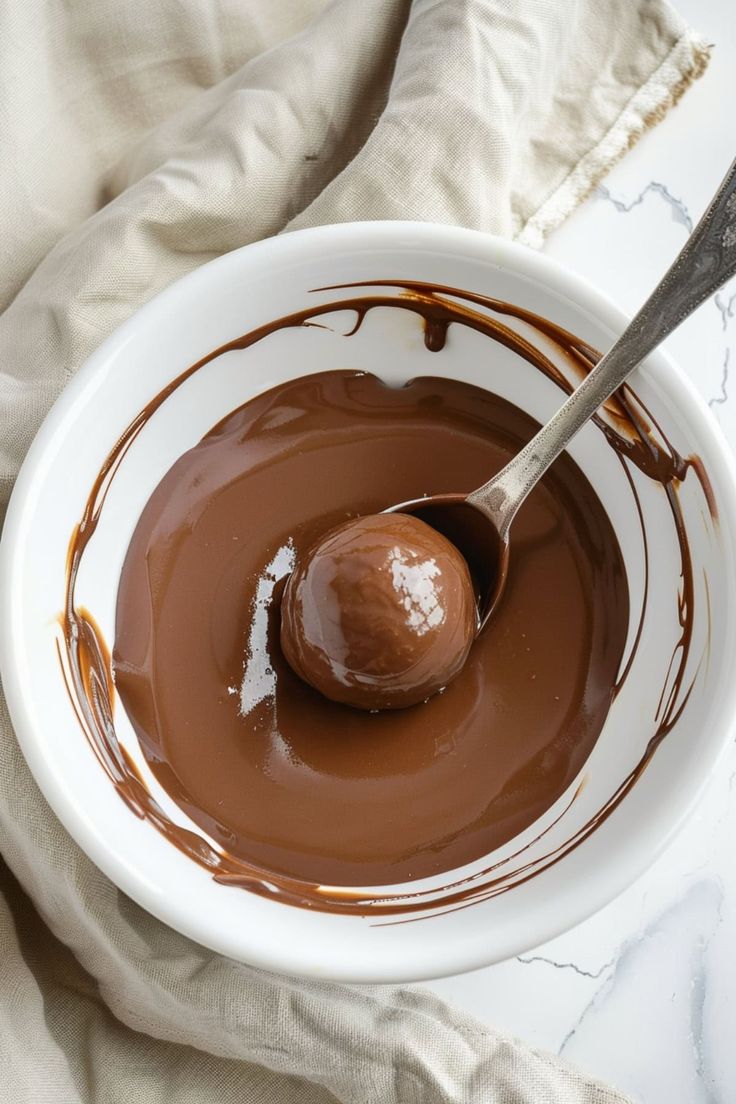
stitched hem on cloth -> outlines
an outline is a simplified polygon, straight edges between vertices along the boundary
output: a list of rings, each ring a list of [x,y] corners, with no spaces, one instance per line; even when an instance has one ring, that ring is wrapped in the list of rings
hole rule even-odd
[[[595,188],[602,179],[647,130],[660,122],[691,84],[704,73],[709,60],[711,48],[702,37],[688,29],[678,40],[659,66],[630,99],[603,138],[577,163],[562,183],[528,220],[515,237],[518,242],[537,248],[541,247],[546,236],[560,225],[569,215]]]

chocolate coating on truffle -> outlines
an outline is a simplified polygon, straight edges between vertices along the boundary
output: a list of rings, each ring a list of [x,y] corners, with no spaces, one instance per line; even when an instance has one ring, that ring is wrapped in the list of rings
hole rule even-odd
[[[451,682],[461,672],[477,630],[478,616],[470,574],[462,554],[444,536],[416,517],[398,512],[363,516],[333,529],[308,551],[289,579],[282,598],[281,645],[289,665],[304,680],[328,698],[364,710],[400,709],[424,701]]]

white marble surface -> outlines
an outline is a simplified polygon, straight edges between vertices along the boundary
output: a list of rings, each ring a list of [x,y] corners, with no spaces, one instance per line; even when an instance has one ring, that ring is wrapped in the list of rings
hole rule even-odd
[[[603,911],[567,935],[514,960],[469,975],[433,982],[432,989],[493,1025],[556,1053],[625,1091],[642,1104],[729,1104],[736,1101],[736,743],[732,756],[712,783],[699,811],[651,871]],[[598,191],[550,240],[546,251],[596,283],[629,312],[641,302],[678,251],[736,152],[736,8],[731,0],[679,0],[678,8],[716,47],[708,70],[672,113],[615,168]],[[670,353],[691,376],[736,450],[736,280],[704,306],[667,342]]]

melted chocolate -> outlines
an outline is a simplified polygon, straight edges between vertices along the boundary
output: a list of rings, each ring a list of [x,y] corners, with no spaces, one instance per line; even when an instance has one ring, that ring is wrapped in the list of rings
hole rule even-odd
[[[627,633],[628,603],[624,569],[610,522],[579,468],[566,456],[528,502],[515,523],[513,563],[503,601],[457,676],[442,695],[412,709],[370,715],[331,703],[292,674],[279,649],[279,586],[314,541],[351,513],[370,514],[429,489],[469,491],[509,459],[537,427],[532,420],[508,403],[463,382],[421,378],[397,390],[366,374],[335,372],[290,381],[246,403],[176,462],[151,497],[135,529],[119,584],[114,661],[116,686],[154,774],[196,823],[232,856],[274,872],[330,886],[391,884],[453,869],[489,853],[531,824],[567,789],[588,757],[607,715]]]
[[[465,880],[426,893],[358,894],[329,886],[387,884],[448,870],[489,852],[536,819],[570,785],[590,751],[610,704],[623,645],[626,617],[617,616],[626,588],[615,538],[598,500],[570,457],[561,457],[515,522],[511,573],[501,609],[471,655],[467,670],[439,698],[401,714],[366,716],[325,701],[293,676],[275,647],[272,603],[269,643],[274,691],[244,716],[236,707],[248,670],[247,600],[260,575],[277,599],[278,549],[292,554],[352,510],[367,512],[430,491],[470,489],[499,467],[536,428],[526,415],[478,389],[444,380],[418,380],[403,389],[387,389],[371,376],[335,372],[292,382],[236,410],[173,467],[152,497],[138,525],[121,583],[116,650],[117,683],[152,768],[169,792],[219,846],[169,820],[146,788],[114,734],[111,664],[95,620],[73,601],[77,571],[102,509],[110,481],[132,440],[167,397],[200,367],[228,350],[248,347],[281,327],[305,325],[322,315],[352,308],[358,326],[375,305],[412,310],[424,319],[426,348],[439,353],[452,323],[467,325],[508,346],[569,391],[570,385],[545,354],[493,315],[518,316],[558,346],[583,374],[596,362],[597,353],[571,334],[527,312],[475,294],[411,283],[398,295],[358,295],[319,305],[259,328],[211,353],[167,386],[127,429],[102,467],[70,544],[61,659],[72,700],[89,741],[124,801],[218,879],[298,905],[336,911],[388,914],[459,906],[503,891],[548,867],[587,837],[624,798],[683,709],[690,689],[683,685],[692,632],[692,570],[677,489],[691,467],[708,491],[702,467],[674,452],[630,390],[624,388],[595,420],[627,471],[630,463],[665,486],[680,542],[683,588],[677,600],[682,632],[652,736],[640,763],[574,838],[532,862],[524,862],[524,851]],[[315,477],[308,490],[284,503],[273,460],[291,433],[291,453],[300,430],[272,415],[288,394],[346,454],[344,427],[359,413],[364,425],[384,433],[380,450],[370,432],[356,443],[349,470],[308,456]],[[182,524],[180,509],[199,476],[211,483],[195,497],[202,527],[162,569],[173,586],[148,606],[153,622],[135,624],[125,614],[141,580],[143,548],[165,550],[158,537]],[[152,624],[182,663],[183,680],[168,662],[150,679],[142,649]],[[217,534],[209,582],[199,594],[186,582],[206,533]],[[453,462],[441,473],[428,463],[440,426],[447,435],[442,450]],[[219,756],[242,767],[250,782],[244,787],[213,764]],[[361,450],[376,470],[356,494],[355,473]],[[323,796],[344,819],[332,830],[317,810]],[[183,698],[210,702],[181,728]],[[296,799],[273,812],[266,798],[285,786]],[[258,469],[246,446],[256,440],[265,445],[265,463]],[[421,714],[405,740],[392,725]],[[244,558],[225,552],[234,535],[245,542]],[[309,388],[328,391],[329,403],[308,402]],[[387,438],[391,462],[375,464]],[[168,613],[180,627],[178,637],[165,627]],[[209,683],[188,690],[197,673]],[[225,637],[208,638],[214,621]],[[195,615],[182,620],[176,601]],[[175,500],[164,504],[164,486]]]

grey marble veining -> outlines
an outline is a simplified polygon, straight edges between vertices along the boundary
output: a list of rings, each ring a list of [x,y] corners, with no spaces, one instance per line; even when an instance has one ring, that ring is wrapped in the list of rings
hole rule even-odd
[[[724,297],[724,292],[717,292],[714,297],[713,302],[721,317],[723,331],[726,332],[730,324],[734,317],[734,309],[736,306],[736,293]]]
[[[717,879],[705,878],[692,884],[682,897],[648,922],[645,927],[622,944],[611,974],[595,993],[576,1022],[571,1026],[559,1049],[560,1055],[570,1058],[584,1045],[583,1033],[594,1033],[600,1039],[611,1039],[619,1018],[624,1014],[636,1035],[642,1027],[641,1048],[648,1047],[653,1029],[664,1028],[668,1018],[679,1024],[679,1039],[669,1038],[678,1049],[675,1076],[669,1086],[666,1071],[637,1068],[638,1062],[632,1060],[628,1072],[618,1073],[617,1081],[622,1087],[647,1104],[666,1104],[680,1097],[669,1095],[689,1084],[690,1098],[708,1104],[721,1100],[715,1074],[710,1068],[709,1044],[706,1033],[707,984],[711,946],[723,919],[724,890]],[[677,962],[678,973],[663,970],[661,966]],[[666,1006],[680,1004],[675,1017]],[[668,992],[668,984],[689,980]]]
[[[625,214],[641,204],[650,193],[659,198],[669,207],[673,220],[682,225],[689,234],[693,228],[693,221],[686,205],[683,200],[674,196],[667,186],[660,182],[652,180],[629,202],[614,195],[606,185],[600,184],[595,192],[595,196],[612,204],[619,213]]]
[[[615,963],[615,959],[611,959],[594,971],[589,971],[582,968],[573,962],[559,962],[554,959],[540,955],[533,955],[529,956],[517,956],[516,961],[524,965],[532,965],[538,963],[542,963],[559,970],[571,970],[581,977],[597,980],[611,968]]]
[[[729,396],[728,388],[729,382],[729,371],[731,351],[730,347],[726,347],[724,354],[722,369],[722,375],[720,383],[720,392],[708,400],[708,403],[711,408],[727,403]]]

